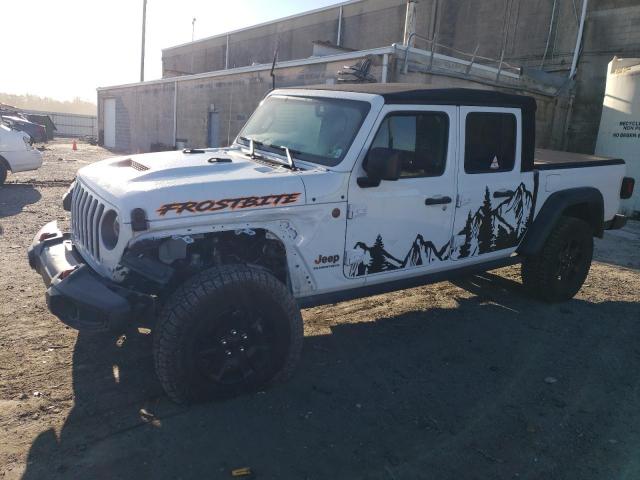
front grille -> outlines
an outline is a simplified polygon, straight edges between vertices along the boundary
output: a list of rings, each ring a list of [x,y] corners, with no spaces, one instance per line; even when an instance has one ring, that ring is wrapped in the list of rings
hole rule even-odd
[[[100,259],[100,230],[101,220],[105,210],[105,206],[98,198],[93,195],[77,180],[72,195],[71,222],[72,237],[75,244],[79,246],[96,260]]]

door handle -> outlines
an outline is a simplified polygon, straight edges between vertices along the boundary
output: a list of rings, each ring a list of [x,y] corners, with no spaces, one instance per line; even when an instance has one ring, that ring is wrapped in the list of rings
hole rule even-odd
[[[501,190],[493,193],[493,197],[496,198],[504,198],[511,197],[516,193],[512,190]]]
[[[434,205],[442,205],[451,203],[452,201],[451,197],[447,196],[442,196],[444,197],[435,197],[427,198],[425,201],[425,205],[429,206]]]

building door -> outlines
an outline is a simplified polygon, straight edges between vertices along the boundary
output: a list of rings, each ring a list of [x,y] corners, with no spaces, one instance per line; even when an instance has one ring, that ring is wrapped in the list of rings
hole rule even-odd
[[[116,148],[116,137],[115,133],[116,121],[116,100],[113,98],[108,98],[104,100],[104,111],[103,115],[104,125],[104,146],[108,148]]]
[[[218,112],[209,112],[208,121],[208,147],[219,147],[219,116]]]
[[[398,181],[382,181],[378,186],[363,188],[358,185],[357,178],[366,174],[366,156],[350,177],[344,275],[350,278],[365,279],[366,283],[376,283],[399,277],[406,277],[445,268],[449,259],[456,187],[457,107],[442,106],[425,107],[386,106],[383,111],[368,141],[368,151],[375,148],[390,149],[402,159],[402,172]]]
[[[460,107],[460,166],[458,174],[458,195],[453,234],[452,259],[463,261],[484,261],[506,256],[513,252],[521,240],[529,223],[534,203],[534,181],[533,172],[521,172],[522,128],[521,111],[517,109],[485,107]]]

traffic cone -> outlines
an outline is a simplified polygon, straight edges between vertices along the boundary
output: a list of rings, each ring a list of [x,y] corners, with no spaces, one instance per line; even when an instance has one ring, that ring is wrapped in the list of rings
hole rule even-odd
[[[77,145],[76,140],[73,140],[72,146],[72,150],[75,151],[77,151]]]

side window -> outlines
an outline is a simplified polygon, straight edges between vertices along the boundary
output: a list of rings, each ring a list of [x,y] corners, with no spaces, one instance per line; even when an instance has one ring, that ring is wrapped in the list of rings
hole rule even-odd
[[[464,167],[466,173],[482,173],[503,172],[513,170],[515,162],[517,127],[515,114],[507,113],[472,112],[466,116],[465,151]]]
[[[401,178],[409,178],[439,176],[445,172],[448,142],[449,120],[448,115],[442,112],[416,112],[414,113],[402,113],[392,114],[386,117],[381,124],[370,148],[388,148],[401,156],[403,168],[401,174]]]

